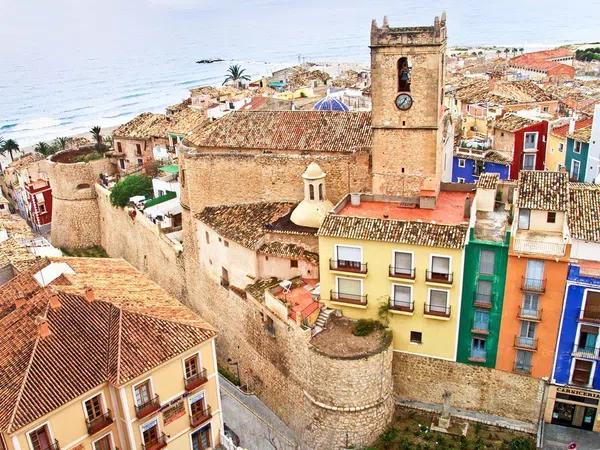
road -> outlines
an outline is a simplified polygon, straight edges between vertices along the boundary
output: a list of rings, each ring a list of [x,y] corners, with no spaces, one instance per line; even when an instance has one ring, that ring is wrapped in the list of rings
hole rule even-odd
[[[544,442],[543,446],[544,450],[563,450],[567,449],[569,443],[576,442],[577,446],[577,450],[600,450],[600,437],[598,433],[562,426],[549,424],[545,424],[544,433]]]

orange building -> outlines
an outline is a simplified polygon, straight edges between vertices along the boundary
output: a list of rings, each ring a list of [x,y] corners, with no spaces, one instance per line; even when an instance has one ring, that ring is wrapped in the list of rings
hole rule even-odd
[[[551,376],[568,268],[569,252],[567,225],[568,185],[568,175],[564,173],[544,171],[521,171],[514,204],[514,216],[508,262],[505,293],[496,368],[529,375],[540,378]]]

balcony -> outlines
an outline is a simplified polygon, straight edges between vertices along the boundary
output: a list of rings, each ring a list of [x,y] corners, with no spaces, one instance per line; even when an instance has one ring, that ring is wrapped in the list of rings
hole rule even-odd
[[[451,307],[449,306],[440,306],[425,304],[424,307],[424,314],[426,315],[442,317],[450,317],[451,311]]]
[[[197,373],[198,374],[193,375],[188,378],[184,378],[185,390],[189,392],[194,390],[207,382],[207,378],[206,369],[203,369]]]
[[[390,265],[389,268],[389,277],[401,279],[407,279],[414,280],[416,275],[415,274],[416,270],[415,269],[411,269],[396,267]]]
[[[137,406],[135,406],[136,416],[139,420],[140,419],[147,416],[159,410],[160,408],[160,403],[159,396],[157,395],[151,399],[147,402]]]
[[[600,324],[600,310],[588,310],[582,309],[584,310],[580,310],[579,321],[592,323],[596,323]]]
[[[582,346],[575,344],[573,350],[573,356],[581,358],[596,359],[600,360],[600,350],[594,347]]]
[[[518,317],[519,319],[536,321],[540,321],[541,317],[542,309],[536,309],[526,308],[522,306],[521,306],[519,310]]]
[[[478,308],[489,309],[493,308],[492,307],[492,301],[493,295],[491,294],[485,294],[477,292],[474,292],[473,296],[474,298],[474,306]]]
[[[534,238],[532,239],[534,232],[528,232],[524,230],[519,230],[519,235],[526,235],[521,237],[515,237],[513,245],[513,251],[517,253],[522,253],[537,254],[556,257],[565,255],[566,245],[563,240],[562,235],[558,236],[536,233]]]
[[[192,428],[194,428],[210,420],[212,416],[211,411],[211,407],[209,406],[204,409],[199,411],[198,411],[190,416],[190,424]]]
[[[544,293],[546,289],[546,279],[542,279],[530,278],[523,277],[522,280],[521,289],[524,291],[539,293]]]
[[[471,333],[476,334],[480,334],[485,335],[489,334],[489,323],[487,322],[473,320],[473,324],[471,329]]]
[[[367,274],[367,264],[358,261],[342,260],[338,260],[330,259],[330,270],[332,270],[350,273],[363,274]]]
[[[167,436],[163,433],[154,440],[149,441],[141,446],[142,450],[156,450],[161,449],[167,446]]]
[[[41,450],[60,450],[60,446],[58,441],[56,440],[54,440],[54,442],[50,444],[46,447],[41,448]]]
[[[513,372],[521,374],[530,375],[532,370],[532,366],[531,363],[526,363],[518,361],[516,361],[513,367]]]
[[[92,435],[100,431],[108,426],[113,423],[113,420],[110,409],[105,412],[105,413],[93,419],[87,419],[86,422],[88,434]]]
[[[426,281],[431,282],[447,284],[453,284],[453,274],[451,273],[434,272],[426,269]]]
[[[487,355],[486,350],[475,349],[471,349],[471,353],[469,357],[469,361],[482,363],[486,362]]]
[[[331,301],[351,304],[358,305],[367,305],[367,295],[359,295],[353,294],[343,293],[332,291],[330,291],[330,297]]]
[[[521,336],[515,336],[514,346],[518,348],[520,348],[530,350],[536,350],[537,348],[537,338],[533,338]]]
[[[414,302],[412,301],[403,301],[395,300],[390,298],[389,301],[390,309],[396,311],[410,312],[414,312]]]

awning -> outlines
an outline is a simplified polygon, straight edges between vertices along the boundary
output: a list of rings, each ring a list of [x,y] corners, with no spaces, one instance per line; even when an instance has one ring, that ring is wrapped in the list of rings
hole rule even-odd
[[[168,166],[163,166],[159,168],[160,171],[168,173],[175,174],[179,172],[179,166],[177,165],[166,165]]]

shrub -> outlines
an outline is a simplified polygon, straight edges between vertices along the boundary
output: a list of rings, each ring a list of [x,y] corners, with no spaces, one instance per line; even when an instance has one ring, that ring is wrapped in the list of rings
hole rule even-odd
[[[396,439],[398,435],[398,431],[394,428],[391,428],[385,432],[380,436],[381,441],[386,442],[392,442]]]
[[[97,151],[93,151],[93,152],[78,156],[75,158],[74,162],[88,162],[94,160],[102,159],[104,157],[103,154]]]
[[[367,336],[380,327],[380,323],[372,320],[360,319],[354,324],[352,332],[356,336]]]
[[[531,439],[523,437],[517,437],[519,438],[514,438],[504,445],[502,449],[509,450],[535,450],[536,447],[534,443]]]
[[[237,386],[240,386],[240,381],[238,377],[232,372],[226,368],[219,365],[218,370],[218,371],[221,375],[232,383]]]
[[[128,204],[131,197],[139,195],[143,195],[147,197],[151,196],[153,192],[152,185],[152,180],[150,177],[143,175],[130,175],[119,181],[114,187],[111,192],[110,197],[111,202],[114,206],[118,206],[122,207]]]

